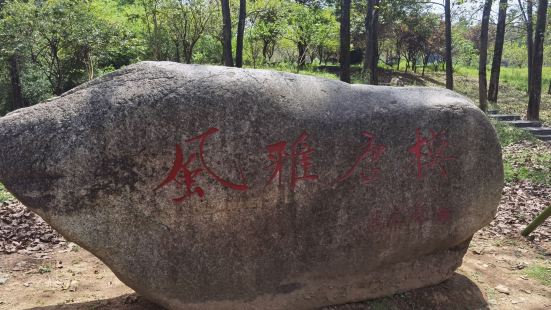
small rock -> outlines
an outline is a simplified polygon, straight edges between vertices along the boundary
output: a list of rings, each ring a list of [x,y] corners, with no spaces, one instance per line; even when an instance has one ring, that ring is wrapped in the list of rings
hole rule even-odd
[[[522,262],[518,263],[515,267],[517,268],[515,269],[521,270],[527,267],[528,265],[528,264],[524,262]]]
[[[509,295],[510,293],[510,292],[509,288],[503,285],[497,285],[495,288],[498,292]]]
[[[29,282],[25,282],[23,285],[23,286],[28,287],[32,284]]]
[[[484,248],[480,249],[473,249],[473,251],[472,251],[474,254],[481,255],[484,253]]]
[[[524,289],[520,289],[520,291],[527,294],[531,294],[532,292],[530,290]]]
[[[62,261],[58,261],[56,264],[56,268],[60,269],[63,268],[63,264]]]
[[[18,262],[12,269],[12,271],[23,271],[25,268],[27,264],[27,262],[25,261],[20,261],[22,262]]]
[[[0,285],[2,285],[6,283],[8,281],[9,277],[10,276],[6,275],[0,274]]]
[[[69,285],[69,291],[73,292],[77,291],[78,287],[78,283],[79,284],[77,280],[72,280]]]
[[[511,302],[513,304],[517,304],[526,302],[526,299],[522,298],[517,298],[519,299],[512,299]]]

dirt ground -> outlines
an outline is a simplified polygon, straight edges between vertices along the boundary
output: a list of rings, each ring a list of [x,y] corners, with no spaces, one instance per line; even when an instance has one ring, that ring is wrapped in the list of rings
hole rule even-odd
[[[551,267],[551,248],[537,247],[521,238],[515,239],[508,238],[500,239],[489,238],[480,233],[474,238],[462,265],[453,277],[439,285],[420,289],[384,298],[361,303],[327,307],[327,310],[364,309],[551,309],[551,292],[550,279],[539,281],[527,275],[531,266]],[[0,287],[0,309],[163,309],[140,297],[118,280],[112,272],[100,261],[88,252],[70,243],[67,248],[49,253],[40,253],[41,258],[20,253],[0,255],[0,272],[7,280]]]

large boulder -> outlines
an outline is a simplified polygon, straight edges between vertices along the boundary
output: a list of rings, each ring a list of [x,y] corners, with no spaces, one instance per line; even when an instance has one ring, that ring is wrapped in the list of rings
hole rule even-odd
[[[98,256],[122,281],[146,297],[170,309],[304,309],[368,299],[438,283],[450,277],[461,262],[472,234],[492,220],[501,194],[503,177],[500,147],[494,129],[483,113],[464,97],[444,89],[372,87],[279,72],[144,61],[85,84],[50,101],[14,112],[0,119],[0,179],[13,194],[66,237]]]

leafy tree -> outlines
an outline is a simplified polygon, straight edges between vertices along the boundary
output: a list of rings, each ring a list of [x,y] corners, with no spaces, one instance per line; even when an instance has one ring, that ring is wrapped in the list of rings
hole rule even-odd
[[[294,43],[297,47],[298,53],[296,62],[299,68],[304,67],[307,59],[308,53],[315,53],[317,47],[325,44],[337,28],[334,14],[328,14],[331,9],[325,9],[298,4],[292,5],[292,9],[288,19],[289,25],[286,38]]]
[[[218,8],[216,0],[193,0],[187,1],[171,0],[166,8],[163,12],[164,18],[168,21],[168,32],[174,45],[174,59],[179,63],[182,59],[181,55],[183,54],[183,60],[188,64],[192,62],[194,50],[201,37],[214,30],[213,26]]]

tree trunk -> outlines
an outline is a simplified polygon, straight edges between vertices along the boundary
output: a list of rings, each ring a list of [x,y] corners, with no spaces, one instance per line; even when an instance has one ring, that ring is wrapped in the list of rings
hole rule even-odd
[[[507,0],[500,0],[499,5],[499,11],[495,42],[493,59],[492,62],[491,74],[488,93],[488,101],[495,103],[497,102],[499,82],[500,71],[503,49],[505,29],[506,16],[507,6]]]
[[[480,38],[479,63],[479,106],[482,111],[487,111],[487,80],[486,71],[487,59],[488,37],[489,19],[491,11],[492,4],[493,0],[486,0],[484,6],[483,10],[481,27]]]
[[[398,52],[398,58],[397,71],[401,70],[400,69],[401,56]]]
[[[379,0],[368,0],[368,12],[365,20],[366,34],[366,47],[367,45],[366,57],[364,67],[369,73],[369,84],[374,85],[378,85],[377,65],[378,63],[378,15],[379,15],[378,11]]]
[[[13,54],[9,59],[9,69],[11,86],[12,94],[12,103],[9,110],[12,111],[25,107],[24,98],[23,98],[21,82],[21,77],[20,79],[21,74],[19,64],[19,58],[17,54]]]
[[[268,62],[267,52],[268,54],[268,42],[265,40],[263,40],[262,53],[263,59],[265,64],[266,63]]]
[[[551,95],[551,79],[549,85],[548,90],[548,94]]]
[[[430,54],[430,52],[428,52],[424,55],[423,59],[423,63],[422,74],[423,78],[425,75],[425,70],[428,63],[429,58]]]
[[[445,49],[446,71],[446,88],[452,90],[454,89],[453,80],[452,54],[452,45],[451,22],[451,5],[450,0],[445,0]]]
[[[298,53],[298,57],[297,64],[298,69],[303,68],[304,68],[306,59],[306,54],[307,50],[306,45],[301,42],[300,41],[297,45],[299,55]]]
[[[342,0],[341,14],[340,27],[340,80],[344,82],[350,83],[350,54],[349,50],[350,46],[350,12],[351,0]]]
[[[238,23],[237,35],[236,52],[236,67],[240,67],[241,69],[243,62],[243,47],[244,33],[246,14],[246,0],[240,0],[239,12]]]
[[[154,32],[153,49],[154,59],[158,61],[161,60],[160,57],[160,48],[159,27],[158,22],[156,4],[155,7],[153,11],[153,25],[154,29],[153,34]]]
[[[530,92],[530,85],[532,85],[532,67],[534,51],[533,20],[533,0],[527,0],[527,41],[528,63],[528,92]]]
[[[222,13],[223,19],[223,49],[224,65],[226,66],[233,67],[232,47],[231,30],[231,17],[230,13],[229,0],[221,0]]]
[[[539,120],[539,114],[541,97],[542,75],[544,40],[548,4],[548,0],[539,0],[538,3],[537,18],[534,41],[534,55],[532,61],[532,79],[529,94],[529,99],[527,113],[527,120]]]
[[[372,5],[373,0],[367,0],[367,12],[365,18],[364,25],[365,23],[365,33],[366,47],[364,55],[364,59],[363,68],[364,73],[367,73],[369,69],[370,55],[370,31],[371,21],[373,13],[373,3]]]
[[[175,49],[175,61],[179,63],[181,60],[180,47],[180,43],[178,39],[176,39],[175,41],[174,39]]]

